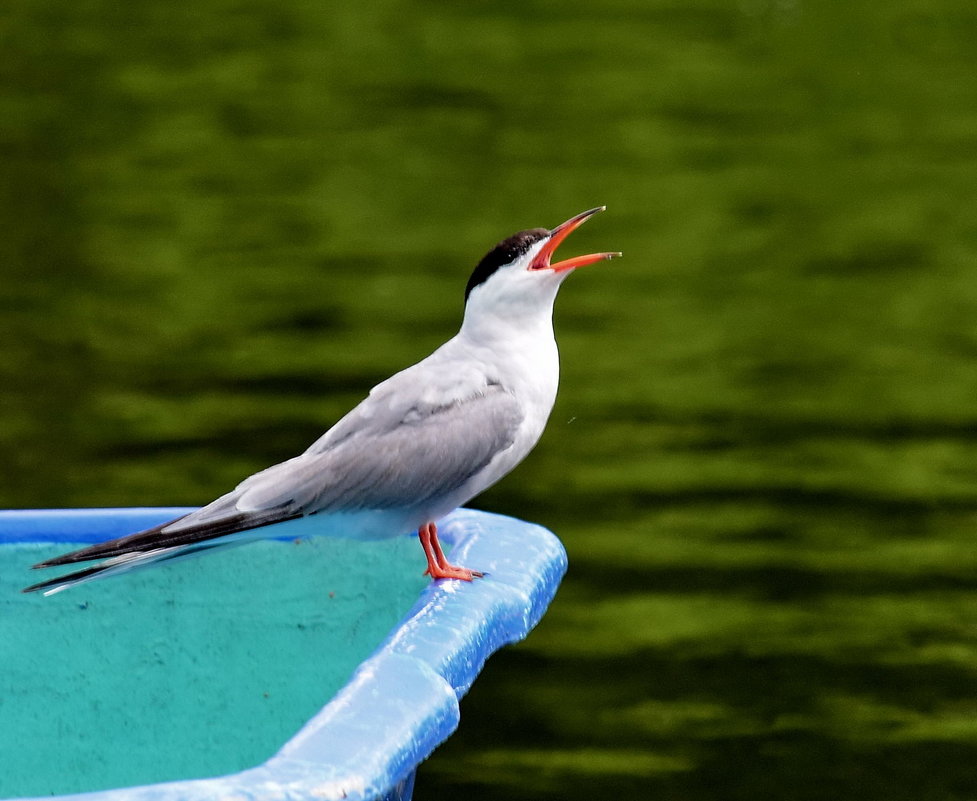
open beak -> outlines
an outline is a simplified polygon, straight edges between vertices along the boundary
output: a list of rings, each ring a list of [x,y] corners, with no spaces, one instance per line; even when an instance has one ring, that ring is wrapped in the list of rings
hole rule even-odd
[[[549,238],[530,264],[529,269],[534,270],[548,269],[557,272],[562,272],[616,257],[622,256],[621,252],[608,252],[584,255],[551,264],[551,258],[562,241],[574,230],[585,221],[599,212],[604,211],[607,206],[602,206],[580,213],[558,226],[550,232]]]

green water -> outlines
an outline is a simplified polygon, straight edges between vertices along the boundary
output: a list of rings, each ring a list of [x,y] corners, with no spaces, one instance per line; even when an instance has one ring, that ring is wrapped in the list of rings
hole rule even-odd
[[[232,773],[261,763],[273,754],[344,685],[355,668],[408,611],[426,583],[417,539],[407,537],[380,544],[315,539],[291,542],[265,542],[108,581],[89,584],[47,598],[18,592],[32,563],[65,551],[65,546],[23,545],[0,548],[0,638],[4,652],[0,686],[0,797],[58,794]]]
[[[545,621],[525,644],[497,656],[464,704],[462,729],[419,772],[416,797],[490,799],[655,798],[937,800],[977,797],[977,177],[977,11],[960,0],[824,3],[789,0],[434,2],[81,2],[11,0],[0,12],[0,504],[13,507],[205,503],[247,474],[304,448],[378,380],[422,356],[456,329],[466,274],[488,247],[519,228],[554,224],[601,202],[610,207],[567,242],[567,254],[622,249],[626,258],[585,269],[566,283],[556,311],[564,378],[551,425],[533,456],[475,505],[544,523],[564,538],[571,570]]]

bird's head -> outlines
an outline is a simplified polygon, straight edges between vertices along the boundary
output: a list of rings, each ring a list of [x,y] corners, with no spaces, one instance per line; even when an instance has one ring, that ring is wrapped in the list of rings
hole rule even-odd
[[[553,300],[562,281],[577,268],[622,255],[618,252],[606,252],[584,255],[552,263],[552,258],[557,248],[569,234],[585,221],[607,207],[602,206],[578,214],[552,230],[539,228],[522,231],[502,241],[481,260],[473,272],[466,288],[466,319],[471,315],[485,315],[522,318],[533,312],[550,316]]]

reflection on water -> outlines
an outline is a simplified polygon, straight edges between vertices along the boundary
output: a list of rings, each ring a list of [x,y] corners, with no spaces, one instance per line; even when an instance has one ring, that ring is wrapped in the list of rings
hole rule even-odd
[[[833,6],[791,2],[433,4],[380,2],[340,9],[314,2],[61,4],[38,0],[5,9],[0,67],[0,335],[0,502],[13,507],[203,503],[254,470],[300,451],[378,380],[422,356],[455,330],[468,269],[501,237],[606,202],[610,211],[575,235],[574,251],[623,250],[626,258],[582,272],[565,285],[556,313],[564,365],[562,393],[544,441],[524,466],[477,505],[543,522],[564,537],[572,563],[563,591],[528,643],[499,655],[465,702],[462,730],[420,772],[417,795],[504,799],[635,797],[650,790],[674,798],[825,798],[918,799],[974,796],[977,619],[975,416],[977,188],[974,11],[953,1]]]

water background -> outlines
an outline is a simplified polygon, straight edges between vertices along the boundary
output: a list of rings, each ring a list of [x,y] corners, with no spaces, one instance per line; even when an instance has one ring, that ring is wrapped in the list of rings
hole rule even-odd
[[[977,796],[977,52],[977,11],[959,0],[819,4],[795,0],[414,2],[200,1],[194,3],[10,0],[0,13],[0,505],[11,507],[190,505],[207,502],[251,472],[300,452],[379,380],[423,356],[457,329],[467,273],[493,243],[521,228],[553,225],[597,203],[610,207],[567,241],[564,254],[622,249],[626,258],[582,270],[564,285],[555,316],[563,360],[562,391],[545,437],[523,466],[473,505],[538,521],[559,533],[570,553],[570,572],[546,619],[526,643],[496,656],[463,705],[463,727],[420,771],[418,799],[811,799],[940,800]]]

